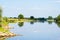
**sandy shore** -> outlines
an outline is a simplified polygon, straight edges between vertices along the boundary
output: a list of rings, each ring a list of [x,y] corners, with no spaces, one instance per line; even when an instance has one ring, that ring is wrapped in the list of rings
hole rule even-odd
[[[0,37],[9,37],[18,36],[16,34],[12,33],[11,32],[7,33],[0,32]]]

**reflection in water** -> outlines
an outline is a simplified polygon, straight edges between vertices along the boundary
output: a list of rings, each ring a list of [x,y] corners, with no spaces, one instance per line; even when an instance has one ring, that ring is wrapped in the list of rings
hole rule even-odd
[[[38,21],[43,23],[46,22],[42,20],[41,22],[40,20]]]
[[[0,40],[4,40],[6,39],[2,37],[1,39],[0,37]]]
[[[60,26],[60,22],[54,22],[56,23],[59,28]]]
[[[48,21],[48,24],[52,24],[52,21]]]
[[[33,24],[37,22],[44,23],[45,21],[41,21],[40,19],[40,21],[36,21],[36,22],[31,21],[30,24]],[[24,22],[18,22],[18,26],[21,27],[24,25]],[[60,22],[54,22],[55,23],[56,23],[59,28],[60,26]],[[53,22],[54,21],[46,21],[47,22],[49,23],[47,24],[52,24]]]
[[[0,40],[3,40],[7,37],[12,37],[17,35],[15,34],[10,32],[9,30],[11,27],[10,28],[8,24],[10,24],[4,20],[2,20],[2,27],[0,27]]]
[[[32,24],[33,24],[37,22],[44,23],[46,21],[40,20],[38,21],[34,21],[36,22],[33,21],[29,23]],[[21,27],[24,25],[24,22],[18,22],[18,26]],[[48,24],[52,24],[53,21],[48,21],[47,20]],[[59,27],[60,27],[60,23],[56,22],[55,22],[58,26]],[[0,40],[5,40],[7,38],[0,38]],[[10,23],[13,23],[15,21],[10,21]],[[9,33],[9,30],[5,31],[7,30],[4,31],[7,32],[8,31]],[[4,24],[7,24],[5,22],[4,22]],[[1,28],[0,31],[3,31],[1,30],[2,28]],[[36,31],[35,30],[35,32],[36,32]],[[4,26],[5,26],[5,25],[4,25]],[[3,30],[4,30],[4,29],[3,29]]]
[[[6,40],[7,38],[11,38],[9,37],[0,37],[0,40]]]
[[[60,27],[60,23],[56,23],[58,27]]]
[[[30,24],[34,24],[34,22],[30,22]]]
[[[0,40],[5,40],[9,37],[0,37]]]
[[[21,27],[24,25],[24,22],[18,22],[18,26]]]

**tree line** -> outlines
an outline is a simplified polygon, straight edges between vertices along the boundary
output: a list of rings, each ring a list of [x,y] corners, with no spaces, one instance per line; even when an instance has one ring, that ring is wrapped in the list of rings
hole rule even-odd
[[[23,14],[19,14],[18,17],[10,17],[8,18],[19,19],[26,19],[35,20],[44,21],[51,20],[49,21],[53,20],[57,22],[60,22],[60,15],[56,16],[58,17],[53,18],[52,16],[48,16],[48,18],[41,17],[39,18],[35,18],[34,16],[30,16],[30,18],[25,18]],[[6,16],[5,19],[7,19]]]

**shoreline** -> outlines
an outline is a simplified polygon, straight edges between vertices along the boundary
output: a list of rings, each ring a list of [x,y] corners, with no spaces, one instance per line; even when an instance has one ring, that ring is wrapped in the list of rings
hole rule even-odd
[[[5,32],[4,32],[0,32],[0,37],[13,37],[18,35],[10,32],[9,33]]]

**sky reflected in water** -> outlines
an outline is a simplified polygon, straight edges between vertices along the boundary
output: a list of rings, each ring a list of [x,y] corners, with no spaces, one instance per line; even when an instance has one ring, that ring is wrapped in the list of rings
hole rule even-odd
[[[12,23],[8,24],[12,27],[13,27],[15,28],[10,30],[10,31],[16,33],[16,34],[20,34],[24,36],[18,36],[9,38],[6,40],[60,40],[60,34],[59,36],[60,32],[60,29],[55,23],[49,24],[47,22],[43,23],[38,23],[38,22],[33,24],[32,26],[29,22],[25,22],[23,26],[21,27],[18,26],[18,23]]]

